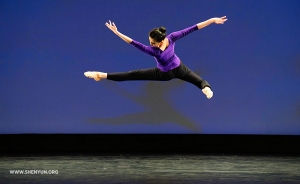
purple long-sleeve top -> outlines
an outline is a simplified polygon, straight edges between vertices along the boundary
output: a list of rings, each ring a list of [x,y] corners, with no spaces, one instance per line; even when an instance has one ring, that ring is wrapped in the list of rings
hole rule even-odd
[[[163,51],[157,47],[147,46],[134,40],[129,44],[131,44],[140,50],[152,56],[156,59],[157,65],[157,66],[161,71],[166,72],[175,68],[179,66],[180,64],[180,60],[178,56],[174,53],[175,42],[179,39],[185,36],[194,31],[198,30],[197,24],[193,26],[189,27],[180,31],[174,32],[165,37],[169,40],[169,46]]]

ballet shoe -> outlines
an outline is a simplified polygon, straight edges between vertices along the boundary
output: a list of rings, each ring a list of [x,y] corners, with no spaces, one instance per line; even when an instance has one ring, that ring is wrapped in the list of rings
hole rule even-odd
[[[212,98],[213,94],[213,93],[209,87],[206,87],[202,89],[202,91],[206,96],[208,99]]]
[[[97,81],[100,81],[101,79],[100,74],[99,76],[98,72],[92,71],[86,71],[88,72],[84,72],[84,75],[89,78],[92,78]]]

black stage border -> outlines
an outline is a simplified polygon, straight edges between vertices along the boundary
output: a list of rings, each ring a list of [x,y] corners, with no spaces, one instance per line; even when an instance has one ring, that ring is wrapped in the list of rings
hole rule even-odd
[[[296,155],[300,155],[300,136],[296,135],[232,135],[224,134],[220,135],[212,134],[0,134],[0,152],[2,155],[20,155],[33,154],[46,155],[73,154],[95,153],[98,154],[124,154],[128,153],[151,154],[212,154],[247,154]]]

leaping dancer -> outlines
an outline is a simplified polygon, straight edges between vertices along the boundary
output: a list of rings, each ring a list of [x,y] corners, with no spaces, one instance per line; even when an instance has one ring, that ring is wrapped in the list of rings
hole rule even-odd
[[[105,23],[105,24],[109,29],[126,42],[134,46],[140,50],[154,57],[157,63],[157,67],[155,68],[134,70],[133,71],[112,73],[107,73],[95,71],[88,71],[83,74],[87,77],[92,78],[97,81],[99,81],[102,79],[106,79],[116,81],[141,80],[163,81],[167,81],[176,78],[189,82],[200,88],[209,100],[213,95],[213,93],[209,84],[209,83],[196,74],[186,66],[181,61],[174,51],[175,46],[175,42],[179,39],[195,31],[203,28],[213,23],[219,24],[223,24],[228,19],[224,16],[220,18],[212,18],[182,30],[166,35],[166,28],[162,27],[152,29],[149,33],[149,41],[151,46],[147,46],[140,43],[119,32],[115,23],[110,21]]]

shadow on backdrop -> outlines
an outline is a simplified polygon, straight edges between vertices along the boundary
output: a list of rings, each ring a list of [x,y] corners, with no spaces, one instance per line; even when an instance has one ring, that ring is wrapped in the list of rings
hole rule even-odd
[[[172,103],[169,97],[170,93],[173,89],[183,85],[186,82],[179,80],[173,80],[166,82],[147,82],[143,83],[142,92],[138,95],[133,94],[127,91],[121,87],[115,82],[108,81],[104,83],[107,87],[116,92],[142,106],[145,112],[140,112],[131,114],[123,115],[118,117],[104,118],[91,118],[87,119],[88,123],[99,124],[122,125],[129,124],[145,124],[156,125],[166,123],[173,123],[182,126],[191,130],[197,133],[202,133],[200,125],[196,122],[177,111],[172,107]]]

